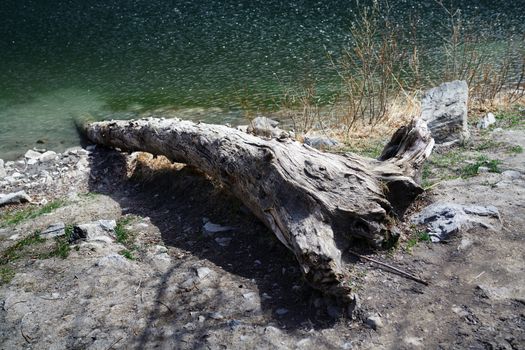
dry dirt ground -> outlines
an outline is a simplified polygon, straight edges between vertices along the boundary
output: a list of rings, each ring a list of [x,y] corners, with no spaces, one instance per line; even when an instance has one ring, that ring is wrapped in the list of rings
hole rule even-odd
[[[432,186],[413,208],[414,213],[431,202],[442,201],[464,204],[495,205],[500,212],[501,222],[495,230],[478,227],[462,230],[443,243],[417,242],[423,228],[413,227],[407,217],[399,246],[383,252],[371,252],[370,256],[417,275],[431,283],[426,286],[387,271],[370,262],[355,260],[351,267],[355,278],[353,282],[360,301],[353,319],[334,302],[323,297],[304,283],[293,257],[239,202],[203,176],[183,167],[138,166],[130,177],[131,159],[115,151],[100,149],[89,154],[89,174],[82,185],[58,187],[46,195],[65,199],[60,206],[49,213],[11,224],[5,224],[5,208],[0,236],[2,284],[0,288],[0,349],[151,349],[430,349],[525,349],[525,154],[518,150],[525,148],[525,129],[517,128],[475,133],[473,143],[456,154],[454,150],[436,153],[426,171],[426,181]],[[119,224],[120,242],[80,241],[70,246],[59,240],[27,239],[52,223],[79,224],[99,219],[115,219]],[[514,170],[520,173],[483,173],[467,178],[454,178],[481,155],[500,161],[498,171]],[[203,227],[206,222],[234,227],[231,231],[208,233]],[[370,326],[369,315],[375,315],[376,325]]]

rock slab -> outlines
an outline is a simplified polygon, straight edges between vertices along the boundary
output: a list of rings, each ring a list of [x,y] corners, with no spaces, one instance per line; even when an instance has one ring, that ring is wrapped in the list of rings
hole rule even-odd
[[[444,83],[439,86],[426,91],[422,99],[421,104],[422,111],[421,117],[427,124],[437,145],[449,145],[466,142],[470,136],[468,129],[467,118],[468,87],[466,81],[454,81]]]
[[[19,191],[17,192],[5,194],[0,194],[0,206],[6,205],[9,204],[15,204],[27,202],[31,202],[31,198],[29,197],[25,191]]]
[[[93,222],[77,225],[73,229],[72,241],[73,240],[85,239],[87,241],[103,241],[109,243],[113,241],[115,235],[114,230],[116,227],[116,220],[99,220]]]
[[[438,242],[446,239],[451,235],[460,231],[476,226],[478,226],[489,229],[496,229],[495,225],[500,224],[500,217],[498,209],[493,206],[463,205],[454,203],[439,202],[430,205],[425,208],[418,214],[414,217],[413,221],[417,224],[425,225],[433,242]]]
[[[59,222],[49,226],[39,235],[43,238],[48,239],[56,237],[63,236],[66,234],[65,229],[65,225],[63,222]]]

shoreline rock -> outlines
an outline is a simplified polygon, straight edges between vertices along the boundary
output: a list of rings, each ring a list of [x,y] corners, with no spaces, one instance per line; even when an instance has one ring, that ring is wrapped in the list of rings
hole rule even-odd
[[[467,116],[468,110],[467,106],[468,98],[468,87],[466,81],[457,81],[447,82],[426,91],[421,100],[421,117],[427,124],[437,145],[446,146],[465,143],[471,136],[468,129]]]

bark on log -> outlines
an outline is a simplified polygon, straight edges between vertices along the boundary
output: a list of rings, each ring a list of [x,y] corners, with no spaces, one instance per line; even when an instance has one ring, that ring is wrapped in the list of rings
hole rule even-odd
[[[402,216],[408,206],[422,190],[415,180],[424,160],[429,156],[434,143],[424,122],[416,120],[396,132],[378,161],[353,154],[340,155],[325,153],[291,140],[267,140],[221,125],[198,124],[183,120],[150,118],[133,121],[112,121],[92,123],[83,127],[87,137],[95,143],[128,151],[144,151],[195,167],[220,181],[272,230],[282,243],[294,253],[308,282],[315,288],[346,301],[350,300],[351,290],[343,254],[355,238],[364,239],[378,247],[394,235],[394,217]]]

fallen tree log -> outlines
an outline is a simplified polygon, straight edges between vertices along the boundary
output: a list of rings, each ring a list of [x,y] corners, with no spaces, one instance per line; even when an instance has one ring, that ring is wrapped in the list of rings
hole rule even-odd
[[[325,153],[291,140],[267,140],[221,125],[211,125],[175,119],[150,118],[133,121],[109,121],[86,124],[83,129],[91,142],[128,151],[142,151],[165,156],[175,162],[185,163],[202,171],[221,182],[273,231],[280,241],[294,253],[308,282],[315,288],[346,301],[350,299],[351,291],[343,254],[351,245],[354,239],[363,239],[375,246],[380,246],[395,235],[395,217],[401,217],[412,201],[423,191],[415,179],[424,161],[431,152],[434,142],[424,122],[416,120],[396,132],[378,161],[353,154],[340,155]]]

